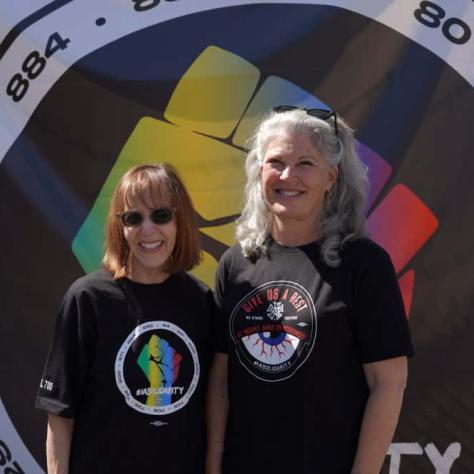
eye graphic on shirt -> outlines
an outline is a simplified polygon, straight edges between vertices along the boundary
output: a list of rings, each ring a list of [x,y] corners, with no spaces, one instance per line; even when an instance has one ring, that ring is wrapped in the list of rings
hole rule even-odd
[[[258,332],[254,334],[245,336],[241,339],[249,353],[253,355],[256,359],[268,362],[274,364],[285,362],[291,358],[295,352],[300,341],[297,337],[285,332],[282,325],[273,325],[272,329],[268,331]],[[266,310],[266,314],[269,319],[273,321],[278,321],[284,316],[285,308],[283,302],[277,301],[269,304]]]
[[[286,333],[282,330],[272,331],[268,331],[256,333],[252,335],[245,336],[242,338],[242,342],[250,354],[258,360],[273,364],[277,364],[285,362],[291,358],[297,349],[300,340],[296,337]]]
[[[314,304],[307,290],[297,283],[285,281],[273,281],[260,286],[245,296],[235,307],[230,318],[230,332],[234,342],[240,362],[250,373],[259,379],[272,382],[282,380],[292,376],[295,372],[305,361],[313,348],[315,340],[317,319]]]
[[[140,325],[127,337],[118,352],[115,363],[115,378],[117,386],[124,397],[127,404],[132,408],[143,413],[151,415],[165,415],[176,411],[182,408],[188,403],[196,388],[199,379],[200,369],[197,350],[193,342],[183,330],[174,324],[166,321],[150,321]]]

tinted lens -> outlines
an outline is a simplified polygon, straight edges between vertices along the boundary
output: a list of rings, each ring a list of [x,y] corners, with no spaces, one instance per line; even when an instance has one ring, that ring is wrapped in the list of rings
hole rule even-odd
[[[150,217],[153,223],[158,224],[165,224],[171,221],[173,216],[173,210],[170,208],[158,208],[160,209],[155,209],[151,212]]]
[[[310,109],[306,111],[309,115],[314,116],[323,120],[326,120],[332,116],[333,114],[332,112],[327,110],[321,109]]]
[[[283,105],[272,108],[274,109],[272,110],[277,113],[281,113],[290,111],[298,109],[298,107],[294,106]]]
[[[129,211],[121,214],[121,220],[123,225],[127,227],[135,227],[140,225],[143,221],[143,216],[140,212],[136,211]]]

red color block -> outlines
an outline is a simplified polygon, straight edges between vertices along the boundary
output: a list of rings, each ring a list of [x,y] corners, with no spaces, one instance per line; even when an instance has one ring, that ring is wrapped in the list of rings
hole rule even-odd
[[[401,184],[397,184],[389,193],[377,208],[373,211],[368,220],[368,229],[372,239],[387,250],[391,257],[397,273],[401,270],[426,242],[435,231],[438,226],[438,219],[422,201],[408,188]]]
[[[413,293],[415,278],[415,274],[414,270],[409,270],[400,277],[398,281],[401,292],[407,319],[409,319],[412,301]]]

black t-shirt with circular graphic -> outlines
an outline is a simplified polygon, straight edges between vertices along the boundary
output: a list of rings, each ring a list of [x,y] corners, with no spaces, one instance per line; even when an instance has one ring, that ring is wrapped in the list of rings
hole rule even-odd
[[[341,253],[341,265],[335,268],[322,263],[318,244],[312,244],[299,247],[286,247],[270,241],[268,254],[252,261],[244,257],[239,246],[229,249],[220,261],[217,274],[216,297],[221,314],[218,350],[229,354],[229,392],[230,406],[224,452],[224,474],[298,473],[303,474],[346,474],[350,472],[356,450],[361,421],[369,392],[362,364],[414,353],[397,281],[390,258],[384,250],[368,239],[359,239],[347,243]]]
[[[48,412],[75,419],[70,460],[70,473],[100,473],[163,472],[177,474],[194,474],[203,472],[205,443],[203,408],[207,373],[213,351],[211,337],[214,304],[212,293],[205,285],[186,273],[173,274],[161,284],[141,284],[126,279],[114,280],[107,271],[99,271],[79,279],[71,286],[62,303],[57,320],[54,337],[35,406]]]

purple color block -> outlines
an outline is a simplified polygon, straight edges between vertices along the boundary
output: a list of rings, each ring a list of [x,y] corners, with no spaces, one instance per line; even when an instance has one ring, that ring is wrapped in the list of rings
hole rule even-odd
[[[392,172],[392,167],[379,155],[361,142],[357,141],[357,150],[362,161],[368,168],[368,174],[370,186],[367,206],[367,210],[371,208],[375,200],[388,180]]]

